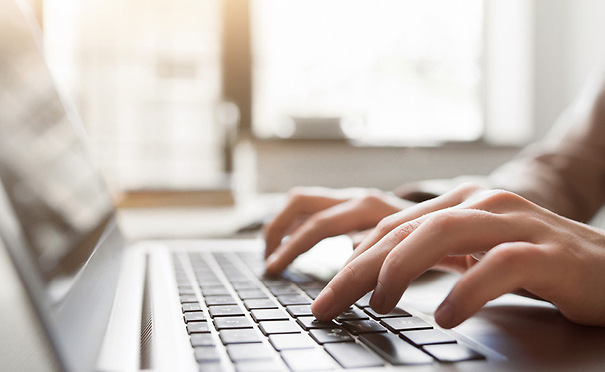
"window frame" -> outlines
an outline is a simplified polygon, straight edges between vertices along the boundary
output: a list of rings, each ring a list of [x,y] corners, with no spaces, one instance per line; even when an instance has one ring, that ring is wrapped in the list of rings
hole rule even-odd
[[[483,109],[484,126],[482,136],[476,141],[455,141],[458,143],[471,145],[475,143],[509,146],[517,146],[527,144],[534,136],[534,84],[532,79],[534,63],[534,16],[535,2],[524,0],[484,0],[484,30],[482,67],[482,84],[480,98]],[[223,60],[223,96],[225,100],[235,103],[240,111],[240,120],[237,126],[237,137],[241,139],[251,139],[255,141],[291,141],[279,137],[264,139],[255,136],[253,129],[253,68],[251,0],[224,0],[223,5]],[[412,146],[425,146],[420,143]],[[396,147],[409,147],[407,144]],[[517,97],[514,101],[508,98]],[[307,140],[311,143],[316,140]],[[514,68],[508,68],[512,64]]]

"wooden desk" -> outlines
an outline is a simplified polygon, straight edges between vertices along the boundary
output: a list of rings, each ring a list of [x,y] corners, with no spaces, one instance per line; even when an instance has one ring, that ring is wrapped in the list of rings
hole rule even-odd
[[[176,239],[199,238],[230,238],[243,235],[238,234],[238,230],[253,223],[264,221],[275,211],[283,196],[273,194],[253,195],[236,198],[233,206],[183,207],[119,208],[117,213],[120,226],[127,239],[131,241],[147,239]]]

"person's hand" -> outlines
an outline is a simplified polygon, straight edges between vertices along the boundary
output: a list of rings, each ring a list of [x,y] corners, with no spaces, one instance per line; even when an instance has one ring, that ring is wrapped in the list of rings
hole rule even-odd
[[[334,318],[367,292],[374,290],[369,305],[379,313],[386,313],[393,309],[412,280],[433,266],[446,263],[464,273],[435,313],[435,319],[440,326],[447,328],[456,326],[477,312],[485,303],[502,295],[520,289],[551,302],[570,320],[580,324],[605,326],[605,231],[557,215],[513,193],[500,190],[485,190],[473,185],[465,185],[453,191],[385,218],[354,252],[347,264],[327,285],[311,306],[314,314],[320,321]]]
[[[267,274],[272,275],[278,274],[286,268],[297,256],[311,248],[324,238],[343,234],[354,233],[354,239],[359,237],[360,231],[375,227],[377,223],[387,216],[415,204],[408,201],[403,200],[391,194],[374,189],[354,188],[337,190],[324,188],[295,188],[290,191],[285,205],[281,211],[265,226],[264,231],[266,246],[265,253]]]

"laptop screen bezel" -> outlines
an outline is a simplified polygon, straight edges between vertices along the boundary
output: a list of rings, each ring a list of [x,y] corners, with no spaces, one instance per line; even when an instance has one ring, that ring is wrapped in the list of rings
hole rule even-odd
[[[65,294],[58,302],[52,299],[48,292],[49,287],[25,234],[24,226],[19,219],[8,193],[4,181],[0,179],[0,235],[7,251],[27,291],[34,309],[62,368],[70,371],[93,370],[99,353],[113,305],[125,241],[116,223],[115,209],[110,208],[108,216],[104,221],[99,239],[94,242],[91,252],[74,274],[74,278]],[[40,32],[32,12],[24,1],[2,0],[2,10],[15,15],[16,21],[28,26],[29,37],[39,41]],[[69,99],[55,86],[61,104],[78,140],[83,142],[84,130]],[[82,147],[86,149],[86,144],[82,143]]]
[[[124,240],[114,218],[108,223],[102,236],[89,259],[79,273],[72,287],[59,306],[52,303],[46,292],[46,284],[35,262],[30,254],[18,220],[11,207],[4,189],[0,183],[0,233],[5,246],[26,289],[36,312],[46,332],[47,337],[63,369],[71,371],[90,370],[94,369],[111,312],[121,264]]]

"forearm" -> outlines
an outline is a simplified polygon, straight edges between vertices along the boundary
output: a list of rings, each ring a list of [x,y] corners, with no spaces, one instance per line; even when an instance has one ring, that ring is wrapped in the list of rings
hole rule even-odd
[[[465,182],[471,181],[490,188],[499,188],[512,191],[558,214],[580,221],[586,222],[594,215],[605,201],[605,91],[602,84],[597,84],[585,92],[561,117],[547,138],[525,149],[514,159],[508,162],[486,177],[460,177],[444,180],[431,180],[403,185],[394,192],[401,197],[419,202],[444,193]]]
[[[605,201],[605,94],[604,85],[600,84],[589,90],[571,107],[562,116],[550,135],[543,141],[527,148],[519,156],[502,166],[490,175],[488,182],[492,187],[497,187],[513,191],[538,204],[561,215],[583,222],[588,221],[599,209]]]

